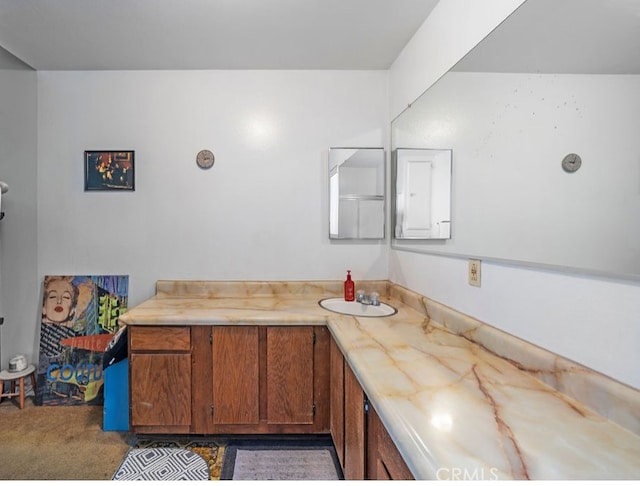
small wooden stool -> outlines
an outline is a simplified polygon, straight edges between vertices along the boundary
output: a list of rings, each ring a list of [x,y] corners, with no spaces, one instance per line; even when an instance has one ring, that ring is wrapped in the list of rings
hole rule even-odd
[[[36,390],[35,367],[34,365],[29,365],[26,369],[16,372],[12,372],[5,370],[0,371],[0,401],[5,397],[19,397],[19,405],[20,409],[24,409],[25,391],[24,381],[25,377],[30,377],[32,388],[35,395]],[[4,381],[10,381],[10,391],[5,393],[4,390]],[[16,392],[16,382],[18,382],[19,392]]]

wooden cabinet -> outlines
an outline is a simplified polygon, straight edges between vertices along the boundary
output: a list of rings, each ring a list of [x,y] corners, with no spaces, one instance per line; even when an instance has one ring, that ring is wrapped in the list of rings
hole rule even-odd
[[[350,367],[346,362],[340,349],[332,338],[330,345],[330,373],[331,391],[330,402],[331,406],[330,421],[330,431],[338,459],[342,468],[345,480],[361,480],[366,479],[366,436],[365,395],[358,381]]]
[[[367,397],[350,366],[346,361],[335,341],[332,339],[330,345],[331,406],[330,429],[338,458],[342,467],[345,480],[384,479],[412,479],[414,478],[374,409],[369,403]]]
[[[367,421],[367,475],[369,479],[390,480],[413,480],[414,478],[412,474],[394,443],[373,407],[370,407],[368,412]]]
[[[217,425],[240,424],[259,424],[259,349],[258,328],[254,326],[238,326],[213,329],[213,382],[213,423]]]
[[[344,405],[345,409],[344,416],[345,421],[344,428],[344,464],[343,471],[345,479],[350,480],[362,480],[367,479],[366,472],[366,443],[367,439],[366,434],[366,398],[364,392],[351,368],[345,362],[344,375],[344,386],[345,394]]]
[[[344,375],[345,361],[341,351],[334,339],[331,339],[330,345],[330,432],[339,462],[344,471],[344,434],[345,430],[344,423]]]
[[[200,434],[329,433],[329,331],[323,326],[187,326],[181,327],[159,326],[130,326],[130,345],[148,339],[156,344],[143,350],[130,346],[131,362],[131,424],[133,432],[146,433],[168,432]],[[175,330],[182,330],[183,335],[178,349],[168,352],[167,348],[175,347]],[[153,407],[148,407],[148,395],[153,396]]]
[[[321,326],[212,326],[211,330],[213,347],[212,360],[213,375],[212,380],[212,424],[204,433],[327,433],[329,429],[329,349],[330,337],[326,328]]]
[[[325,326],[141,326],[129,325],[130,378],[130,426],[133,433],[208,434],[331,434],[345,479],[412,479],[411,474],[375,411],[368,403],[365,393],[341,351]]]
[[[315,412],[313,369],[314,359],[313,346],[315,330],[310,327],[285,328],[281,327],[271,327],[266,329],[266,348],[267,408],[266,419],[268,424],[313,424]]]
[[[130,383],[134,384],[130,389],[131,404],[130,411],[131,428],[140,433],[152,431],[174,433],[189,432],[191,425],[191,344],[190,327],[168,327],[160,326],[131,329],[129,333],[130,367]]]

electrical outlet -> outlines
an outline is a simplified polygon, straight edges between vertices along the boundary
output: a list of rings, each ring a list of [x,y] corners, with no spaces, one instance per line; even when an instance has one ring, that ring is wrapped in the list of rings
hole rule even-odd
[[[468,281],[470,285],[480,287],[481,285],[481,260],[469,259],[468,276]]]

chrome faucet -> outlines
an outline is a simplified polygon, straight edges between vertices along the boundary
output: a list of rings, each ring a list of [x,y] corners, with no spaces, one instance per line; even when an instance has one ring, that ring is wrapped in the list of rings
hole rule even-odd
[[[368,295],[362,290],[358,290],[356,293],[356,301],[366,305],[380,306],[379,298],[379,294],[376,292],[372,292]]]

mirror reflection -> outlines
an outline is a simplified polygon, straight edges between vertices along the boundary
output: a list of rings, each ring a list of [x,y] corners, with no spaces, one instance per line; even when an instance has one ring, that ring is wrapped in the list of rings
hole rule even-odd
[[[637,3],[626,0],[528,0],[392,123],[392,147],[445,147],[452,148],[454,193],[451,218],[454,226],[451,239],[438,242],[392,242],[394,248],[574,270],[583,273],[640,279],[640,136],[640,55],[640,10]],[[566,162],[566,156],[575,161],[574,153],[581,158],[581,164]],[[572,35],[566,35],[566,26],[571,26]]]
[[[396,239],[446,239],[451,237],[451,217],[450,213],[451,185],[451,150],[423,149],[395,149],[394,154],[394,171],[395,178],[393,186],[395,207],[394,234]]]
[[[329,230],[331,239],[383,239],[385,224],[385,161],[384,148],[330,148],[329,154]]]

